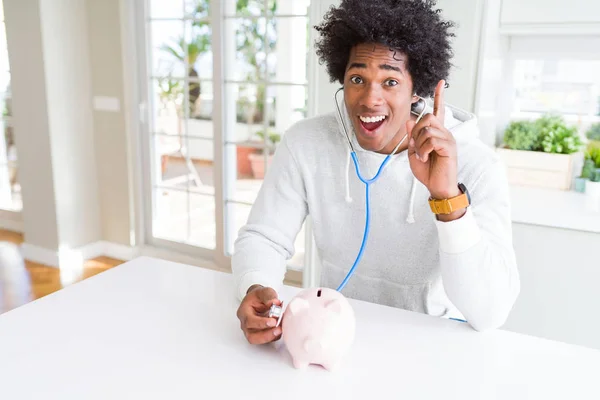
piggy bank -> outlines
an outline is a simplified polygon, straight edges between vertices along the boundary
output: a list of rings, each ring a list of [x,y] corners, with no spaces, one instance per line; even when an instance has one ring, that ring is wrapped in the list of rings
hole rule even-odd
[[[305,368],[310,364],[317,364],[330,371],[336,369],[354,340],[355,332],[355,320],[354,311],[345,297],[336,290],[325,288],[310,288],[300,292],[290,301],[282,317],[283,340],[292,358],[295,368]]]

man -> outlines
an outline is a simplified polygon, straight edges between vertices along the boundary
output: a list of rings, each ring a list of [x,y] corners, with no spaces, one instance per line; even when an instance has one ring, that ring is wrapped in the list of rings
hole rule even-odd
[[[281,304],[276,292],[283,282],[286,262],[294,253],[294,240],[307,214],[312,215],[315,239],[322,267],[321,285],[335,289],[344,280],[361,247],[366,211],[366,188],[352,167],[350,142],[355,150],[360,172],[367,180],[375,176],[387,155],[393,153],[376,181],[369,186],[370,210],[370,234],[360,261],[342,292],[345,296],[437,316],[464,319],[477,330],[493,329],[503,324],[517,297],[520,287],[512,241],[508,184],[503,167],[493,152],[479,141],[475,117],[471,114],[446,107],[443,95],[452,53],[449,41],[452,24],[442,20],[433,0],[344,0],[339,7],[331,9],[317,30],[322,34],[316,50],[332,78],[344,86],[340,112],[301,121],[286,132],[245,226],[236,241],[232,264],[240,305],[237,314],[248,342],[258,344],[278,340],[282,327],[275,327],[275,320],[264,316],[271,304]],[[423,97],[434,97],[433,111],[418,120],[410,110]]]

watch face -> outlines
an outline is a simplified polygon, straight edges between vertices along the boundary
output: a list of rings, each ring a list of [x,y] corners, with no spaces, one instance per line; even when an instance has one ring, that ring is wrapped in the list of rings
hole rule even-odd
[[[467,195],[467,198],[470,206],[471,203],[471,199],[470,194],[468,190],[464,184],[463,183],[459,183],[459,188],[463,193]]]

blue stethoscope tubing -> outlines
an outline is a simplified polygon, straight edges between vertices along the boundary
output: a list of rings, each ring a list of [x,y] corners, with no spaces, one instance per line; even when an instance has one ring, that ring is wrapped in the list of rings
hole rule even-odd
[[[366,213],[364,233],[361,245],[357,256],[351,268],[342,282],[337,289],[337,291],[341,291],[345,287],[351,276],[354,272],[362,257],[367,243],[370,230],[370,195],[369,197],[370,189],[370,184],[377,180],[383,168],[388,162],[391,155],[388,155],[381,164],[377,173],[373,178],[369,179],[363,178],[359,168],[357,157],[355,152],[353,150],[351,154],[355,167],[357,176],[365,185],[365,197]]]
[[[405,135],[392,152],[385,157],[376,174],[373,178],[369,179],[364,178],[361,173],[360,170],[357,156],[349,136],[345,125],[343,121],[343,117],[337,100],[337,94],[344,88],[342,87],[335,92],[335,104],[349,145],[351,150],[351,156],[355,166],[356,174],[360,181],[365,184],[365,206],[366,210],[365,225],[362,242],[356,258],[352,266],[343,280],[336,290],[339,292],[344,288],[353,274],[363,255],[367,243],[370,230],[370,185],[378,179],[383,169],[388,163],[392,155],[395,154],[400,146],[406,139],[408,135]],[[417,119],[418,123],[425,113],[426,107],[423,108]],[[424,101],[421,97],[420,99]]]

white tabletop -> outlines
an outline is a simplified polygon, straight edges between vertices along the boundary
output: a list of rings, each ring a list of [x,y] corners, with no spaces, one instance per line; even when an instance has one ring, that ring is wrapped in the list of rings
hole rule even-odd
[[[235,312],[237,307],[229,274],[147,258],[140,258],[0,316],[0,399],[270,399],[451,399],[499,399],[600,398],[600,351],[593,350],[502,331],[476,332],[466,324],[363,302],[351,301],[357,316],[356,341],[341,368],[333,374],[316,365],[304,370],[295,370],[283,343],[260,346],[248,345],[242,333]],[[297,289],[286,287],[280,297],[288,301]]]

